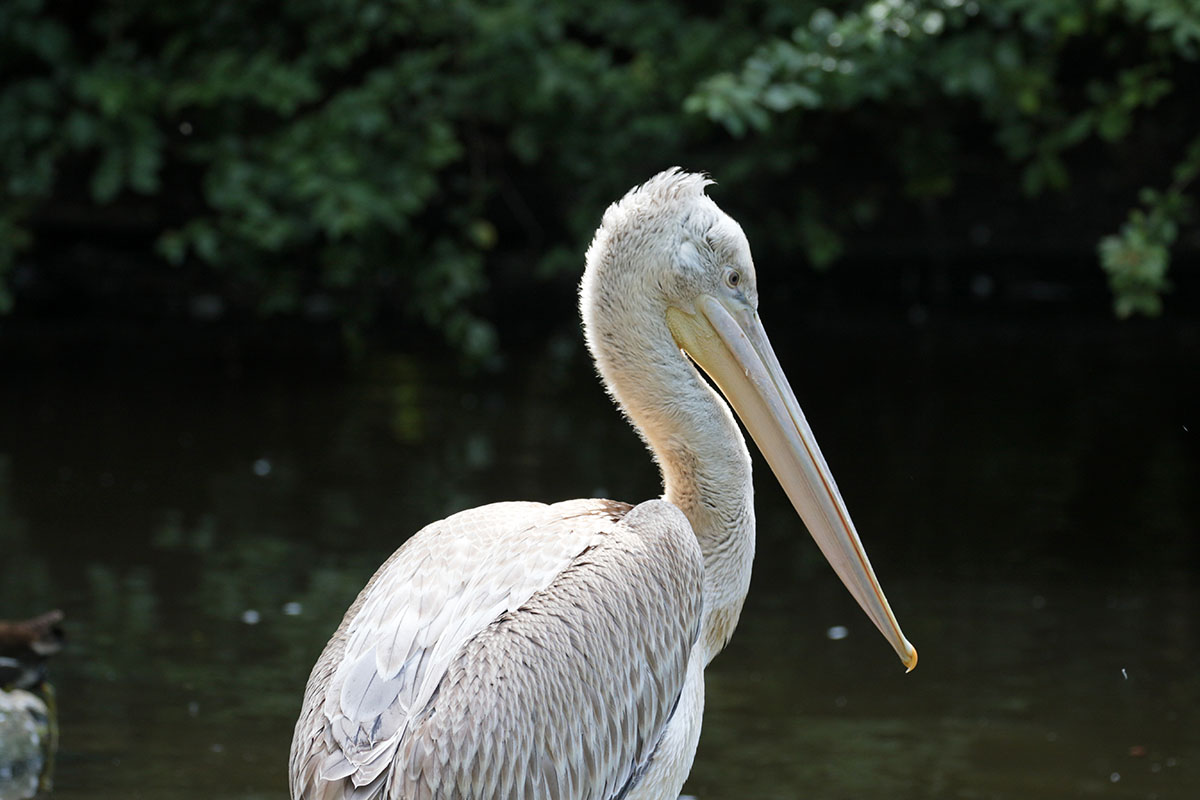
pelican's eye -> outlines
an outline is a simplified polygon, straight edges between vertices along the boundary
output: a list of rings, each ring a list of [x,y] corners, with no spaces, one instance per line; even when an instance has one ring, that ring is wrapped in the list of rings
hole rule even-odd
[[[741,275],[739,271],[729,267],[726,272],[725,280],[730,289],[738,289],[741,279]]]

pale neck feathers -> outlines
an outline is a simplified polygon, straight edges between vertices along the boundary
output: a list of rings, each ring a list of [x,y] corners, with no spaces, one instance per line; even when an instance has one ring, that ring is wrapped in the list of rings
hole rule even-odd
[[[748,586],[754,549],[753,491],[749,453],[729,408],[676,345],[665,323],[665,302],[659,281],[671,279],[655,267],[676,252],[679,244],[663,234],[671,230],[670,219],[659,225],[641,209],[629,208],[631,196],[611,208],[587,255],[587,267],[581,288],[581,308],[587,342],[607,390],[650,449],[663,477],[664,498],[685,512],[705,559],[705,610],[704,639],[709,659],[725,645],[736,624]],[[635,226],[619,218],[641,210]]]

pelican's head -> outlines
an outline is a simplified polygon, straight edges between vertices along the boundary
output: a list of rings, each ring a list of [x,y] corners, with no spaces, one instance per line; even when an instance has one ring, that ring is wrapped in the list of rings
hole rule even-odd
[[[676,168],[660,173],[609,207],[587,253],[587,266],[581,290],[582,310],[594,355],[597,351],[590,335],[610,328],[621,332],[634,322],[640,330],[665,325],[667,307],[694,310],[694,301],[703,296],[737,296],[751,306],[757,307],[757,292],[749,244],[739,224],[719,208],[703,191],[712,181],[703,175],[683,172]],[[614,325],[613,316],[623,318]]]
[[[587,266],[581,287],[581,306],[589,348],[605,376],[653,371],[671,374],[680,368],[683,353],[706,373],[735,411],[758,446],[818,545],[853,596],[911,671],[917,660],[916,651],[903,635],[875,575],[831,473],[775,355],[758,316],[757,281],[748,243],[740,226],[703,193],[709,178],[672,169],[657,175],[608,208],[587,254]]]

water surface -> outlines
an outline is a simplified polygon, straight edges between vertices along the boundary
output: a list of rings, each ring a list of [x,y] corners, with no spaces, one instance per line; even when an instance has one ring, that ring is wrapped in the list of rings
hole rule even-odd
[[[834,325],[810,319],[792,332],[772,328],[779,354],[843,491],[897,615],[922,657],[909,676],[824,563],[764,466],[758,466],[759,556],[743,620],[730,646],[710,667],[704,735],[687,791],[702,798],[1191,798],[1200,796],[1200,470],[1196,330],[1177,327],[944,325],[919,331],[900,325]],[[69,647],[55,665],[62,726],[55,798],[276,798],[286,796],[286,752],[307,672],[350,601],[377,565],[411,532],[455,510],[503,498],[546,500],[598,494],[635,502],[657,494],[657,478],[639,443],[607,403],[573,336],[515,362],[502,377],[463,379],[432,358],[378,356],[351,377],[276,369],[230,378],[191,368],[28,369],[0,385],[0,616],[16,617],[58,606],[68,612]]]

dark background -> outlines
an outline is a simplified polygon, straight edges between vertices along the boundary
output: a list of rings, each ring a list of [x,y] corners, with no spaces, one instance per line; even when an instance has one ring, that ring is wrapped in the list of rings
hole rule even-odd
[[[62,358],[114,340],[121,353],[252,350],[318,351],[351,361],[368,348],[437,348],[461,355],[464,366],[501,366],[504,354],[574,325],[572,298],[583,252],[603,208],[632,185],[671,165],[710,172],[719,183],[712,193],[746,228],[774,297],[789,308],[904,316],[919,325],[949,312],[987,317],[1146,315],[1170,325],[1195,310],[1198,234],[1191,206],[1200,162],[1197,4],[1056,2],[736,3],[417,2],[355,0],[288,3],[75,3],[17,0],[0,9],[0,311],[0,348],[6,360]]]
[[[66,798],[266,798],[284,794],[286,753],[307,672],[354,595],[393,549],[430,520],[493,500],[606,496],[636,502],[660,491],[652,462],[597,385],[579,334],[575,293],[585,249],[606,205],[670,165],[712,173],[711,195],[745,227],[755,252],[765,323],[921,665],[908,676],[831,574],[756,453],[759,554],[738,633],[708,671],[705,729],[687,791],[705,800],[728,798],[1193,798],[1200,789],[1200,338],[1196,177],[1200,164],[1200,11],[1194,2],[1039,0],[847,3],[517,2],[55,2],[7,0],[0,16],[0,618],[64,608],[69,645],[52,666],[62,726],[55,795]]]

